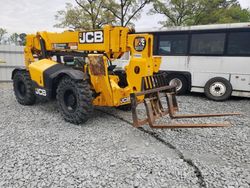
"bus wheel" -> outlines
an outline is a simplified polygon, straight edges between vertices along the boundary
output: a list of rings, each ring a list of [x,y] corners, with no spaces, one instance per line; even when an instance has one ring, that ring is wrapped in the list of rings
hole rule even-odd
[[[230,83],[227,79],[220,77],[216,77],[211,79],[206,83],[204,90],[206,96],[210,99],[217,101],[223,101],[228,99],[231,95],[232,91],[232,87]]]
[[[168,85],[176,85],[176,88],[177,94],[181,95],[187,93],[188,86],[188,82],[186,78],[184,76],[180,75],[171,75],[167,76],[167,81]]]

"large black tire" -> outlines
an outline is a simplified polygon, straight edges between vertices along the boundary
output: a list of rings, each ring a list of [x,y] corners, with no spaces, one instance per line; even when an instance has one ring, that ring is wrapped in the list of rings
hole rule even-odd
[[[77,81],[72,79],[68,77],[64,77],[60,82],[57,89],[57,100],[59,108],[60,111],[65,120],[74,124],[80,124],[86,122],[89,118],[93,110],[92,99],[92,93],[90,89],[89,84],[87,80],[83,80]]]
[[[228,80],[224,78],[220,77],[217,77],[210,79],[206,84],[204,89],[205,95],[208,96],[206,97],[215,101],[222,101],[226,100],[231,97],[232,91],[232,86]]]
[[[178,74],[169,74],[171,75],[167,75],[166,79],[169,86],[170,85],[176,84],[177,85],[176,90],[177,94],[180,95],[186,94],[188,89],[188,82],[186,78],[182,75]]]
[[[18,71],[14,74],[13,81],[13,86],[15,95],[18,102],[23,105],[32,105],[36,102],[36,98],[34,88],[29,73],[25,71]]]

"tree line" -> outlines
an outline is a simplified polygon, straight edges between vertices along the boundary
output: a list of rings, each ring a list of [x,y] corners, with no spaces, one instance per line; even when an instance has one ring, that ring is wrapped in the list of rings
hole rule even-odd
[[[58,11],[55,17],[57,23],[54,27],[63,28],[67,28],[76,30],[83,29],[87,30],[90,29],[97,29],[102,27],[103,25],[108,24],[122,26],[134,26],[134,22],[140,18],[142,12],[146,5],[151,5],[151,7],[146,14],[153,16],[160,15],[165,20],[157,22],[164,27],[173,26],[183,26],[207,24],[228,23],[246,22],[250,21],[250,10],[242,8],[238,0],[75,0],[76,7],[69,3],[67,3],[65,9]]]
[[[147,9],[147,14],[156,17],[156,22],[159,14],[163,20],[158,22],[162,27],[177,26],[203,25],[208,24],[227,23],[250,22],[250,10],[242,8],[238,0],[75,0],[75,6],[70,3],[66,3],[64,10],[60,10],[56,13],[55,18],[57,22],[53,27],[62,28],[66,28],[76,30],[86,30],[103,28],[101,27],[106,24],[121,26],[135,26],[134,22],[140,18],[142,12],[145,8],[145,6],[150,5],[151,9]],[[12,33],[10,36],[5,28],[0,28],[0,44],[6,44],[25,45],[25,41],[26,33]]]
[[[23,46],[25,45],[25,41],[26,35],[25,33],[19,33],[21,34],[16,33],[12,33],[9,37],[7,36],[8,34],[7,30],[3,28],[0,28],[0,44],[8,44],[19,45]]]

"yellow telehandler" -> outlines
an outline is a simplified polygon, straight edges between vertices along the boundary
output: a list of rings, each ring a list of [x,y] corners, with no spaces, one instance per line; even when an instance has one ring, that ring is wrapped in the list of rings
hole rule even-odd
[[[163,75],[157,74],[161,63],[161,57],[153,56],[153,36],[149,34],[136,34],[128,28],[124,27],[115,27],[106,25],[103,29],[87,31],[66,31],[62,33],[38,32],[34,35],[27,35],[25,51],[25,69],[17,68],[12,72],[13,85],[16,98],[19,103],[25,105],[31,105],[35,103],[37,97],[49,99],[57,98],[58,103],[58,107],[62,115],[66,121],[76,124],[85,123],[89,118],[94,106],[102,106],[119,107],[125,109],[132,109],[133,124],[136,128],[147,123],[154,128],[209,127],[227,125],[225,124],[183,124],[157,125],[154,121],[158,118],[168,114],[171,118],[183,118],[233,115],[233,113],[223,114],[183,115],[176,115],[175,113],[178,109],[176,98],[175,86],[167,86]],[[122,70],[116,70],[112,62],[122,56],[126,52],[130,52],[130,57],[129,64]],[[147,118],[141,120],[138,118],[136,106],[140,103],[144,103],[146,108]],[[161,99],[163,96],[167,101],[167,109],[164,110]]]

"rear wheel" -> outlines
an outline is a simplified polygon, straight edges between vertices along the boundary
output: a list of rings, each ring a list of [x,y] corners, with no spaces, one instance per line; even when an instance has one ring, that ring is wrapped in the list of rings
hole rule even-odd
[[[174,85],[176,86],[176,90],[177,94],[181,95],[187,93],[188,87],[188,83],[187,79],[183,76],[178,74],[174,75],[175,74],[170,74],[172,75],[167,76],[167,81],[168,85]]]
[[[216,77],[211,79],[206,83],[204,90],[206,96],[210,99],[217,101],[223,101],[228,99],[231,95],[232,91],[232,87],[229,81],[224,78],[220,77]]]
[[[57,89],[57,100],[59,108],[60,111],[66,121],[76,124],[78,124],[86,122],[89,118],[89,117],[93,110],[92,99],[92,93],[90,89],[89,84],[86,80],[77,81],[72,79],[68,77],[64,77],[60,82]]]
[[[16,72],[13,78],[13,86],[15,95],[18,102],[23,105],[32,105],[35,103],[36,99],[34,88],[28,72],[24,71],[19,71],[17,72]]]

